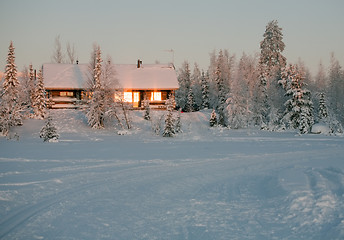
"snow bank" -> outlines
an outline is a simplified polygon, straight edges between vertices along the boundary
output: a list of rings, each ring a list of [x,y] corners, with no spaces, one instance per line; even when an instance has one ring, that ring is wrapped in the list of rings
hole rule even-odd
[[[316,134],[323,134],[327,135],[331,133],[331,131],[327,124],[323,123],[317,123],[312,126],[311,133]]]

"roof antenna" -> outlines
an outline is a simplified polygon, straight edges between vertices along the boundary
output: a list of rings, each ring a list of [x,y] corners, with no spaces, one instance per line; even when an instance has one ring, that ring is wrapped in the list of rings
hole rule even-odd
[[[165,52],[169,52],[172,53],[172,64],[174,67],[174,50],[172,49],[168,49],[170,50],[165,50]]]

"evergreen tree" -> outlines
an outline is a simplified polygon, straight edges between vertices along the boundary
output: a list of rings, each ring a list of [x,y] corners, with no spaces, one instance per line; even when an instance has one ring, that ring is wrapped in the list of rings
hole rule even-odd
[[[180,133],[182,132],[181,119],[181,112],[179,111],[176,119],[175,128],[175,133]]]
[[[319,95],[319,104],[318,117],[320,121],[324,121],[328,116],[328,111],[325,97],[325,93],[323,92],[322,91]]]
[[[149,120],[151,119],[150,114],[150,107],[149,102],[150,101],[146,100],[142,103],[144,103],[144,118],[145,120]]]
[[[218,124],[225,127],[227,126],[227,123],[225,113],[226,106],[227,94],[225,90],[225,85],[224,80],[221,73],[220,67],[219,65],[216,71],[216,78],[215,80],[217,85],[218,93],[218,100],[217,111],[219,116],[218,120]]]
[[[217,117],[216,112],[213,108],[213,110],[211,114],[210,120],[209,121],[210,127],[213,127],[217,125]]]
[[[57,130],[52,121],[52,117],[50,116],[49,116],[46,121],[46,123],[43,127],[40,132],[40,138],[43,138],[44,141],[52,142],[56,142],[58,140],[59,136],[59,135],[57,132]]]
[[[190,69],[189,64],[186,60],[185,62],[183,62],[182,66],[179,71],[180,72],[178,76],[179,89],[177,90],[176,91],[175,95],[177,106],[184,110],[188,109],[187,101],[188,97],[189,90],[191,87],[191,73]]]
[[[86,115],[88,122],[91,127],[96,129],[100,129],[104,128],[105,109],[104,102],[104,92],[102,88],[101,81],[100,77],[101,77],[102,68],[101,61],[102,63],[101,55],[101,51],[99,46],[98,46],[96,54],[96,62],[95,67],[93,71],[94,79],[94,84],[93,89],[94,89],[91,100],[90,100],[88,108],[88,111]]]
[[[187,95],[187,101],[186,108],[186,112],[191,112],[195,111],[196,106],[195,105],[195,99],[193,91],[191,87],[190,88]]]
[[[163,132],[163,137],[173,137],[173,136],[175,133],[174,125],[173,110],[173,101],[171,98],[166,101],[167,113],[165,119],[165,126]]]
[[[259,91],[267,91],[259,93],[262,95],[260,104],[264,106],[261,113],[263,118],[269,117],[265,121],[272,125],[281,114],[283,111],[284,105],[283,105],[286,100],[284,96],[284,91],[278,83],[278,80],[281,79],[281,73],[282,69],[286,66],[286,58],[281,54],[284,50],[285,46],[283,39],[282,28],[278,27],[278,21],[274,20],[268,23],[265,31],[263,35],[263,39],[260,44],[260,50],[261,48],[259,63],[260,67],[259,71],[260,80],[266,81],[266,85],[261,85]],[[268,99],[265,99],[265,93],[268,97]],[[269,112],[265,113],[266,109]]]
[[[202,90],[202,108],[204,109],[208,109],[209,107],[209,84],[208,79],[210,79],[205,76],[204,72],[202,72],[201,80]]]
[[[310,129],[314,122],[313,115],[313,104],[311,100],[311,94],[309,90],[303,88],[303,73],[299,70],[297,66],[291,65],[287,66],[282,73],[282,79],[279,81],[280,83],[286,91],[285,95],[289,98],[288,99],[285,104],[286,108],[284,115],[284,122],[290,127],[295,129],[299,129],[301,134],[307,133]]]
[[[22,108],[20,100],[18,91],[19,87],[19,82],[17,78],[17,68],[15,64],[15,56],[14,49],[12,41],[11,41],[8,54],[6,67],[4,77],[3,87],[1,95],[0,106],[0,133],[7,135],[11,127],[18,125],[22,125],[22,116],[21,112]]]
[[[39,70],[38,76],[38,80],[35,93],[35,96],[33,104],[33,108],[35,117],[39,119],[44,119],[46,110],[46,101],[45,94],[44,83],[43,79],[42,70]]]
[[[267,24],[265,32],[263,36],[264,38],[260,45],[261,52],[260,57],[260,64],[263,64],[267,75],[270,77],[274,75],[278,71],[279,71],[286,66],[286,58],[282,54],[283,50],[284,52],[285,45],[283,41],[283,37],[282,28],[279,27],[277,20],[273,20]]]
[[[28,92],[30,96],[31,109],[32,107],[33,109],[33,105],[36,94],[36,90],[35,87],[36,83],[35,80],[36,82],[35,74],[32,64],[30,64],[29,67],[29,77]]]

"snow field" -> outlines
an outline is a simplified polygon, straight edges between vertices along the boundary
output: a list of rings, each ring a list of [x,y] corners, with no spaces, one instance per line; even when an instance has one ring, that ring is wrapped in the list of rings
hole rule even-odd
[[[207,126],[210,112],[182,113],[182,132],[173,138],[158,137],[152,129],[152,123],[143,119],[143,112],[133,112],[132,117],[134,129],[122,136],[117,135],[114,129],[98,130],[89,129],[82,113],[76,110],[52,110],[51,115],[60,135],[58,143],[44,143],[38,134],[45,121],[31,120],[16,130],[20,136],[20,141],[10,141],[0,138],[0,239],[199,239],[342,239],[344,235],[344,159],[343,138],[319,135],[298,135],[292,132],[276,133],[253,130],[230,130],[218,128],[211,129]],[[160,117],[164,111],[152,112],[153,120]]]

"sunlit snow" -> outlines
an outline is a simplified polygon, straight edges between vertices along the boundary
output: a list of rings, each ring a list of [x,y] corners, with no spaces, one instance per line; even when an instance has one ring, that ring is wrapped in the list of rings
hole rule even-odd
[[[152,129],[152,124],[164,111],[152,111],[152,122],[144,120],[142,111],[131,112],[133,130],[119,131],[109,127],[104,130],[94,130],[87,126],[84,114],[78,110],[52,110],[51,115],[60,135],[59,141],[54,143],[43,142],[39,137],[40,130],[44,124],[44,120],[27,120],[22,127],[14,129],[20,136],[19,142],[0,137],[0,239],[181,239],[195,240],[219,239],[344,239],[344,138],[340,136],[330,136],[315,134],[300,135],[295,132],[272,132],[256,130],[232,130],[208,127],[211,111],[181,114],[183,132],[171,138],[158,137]]]

